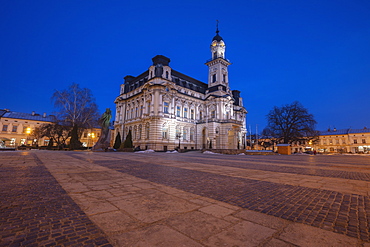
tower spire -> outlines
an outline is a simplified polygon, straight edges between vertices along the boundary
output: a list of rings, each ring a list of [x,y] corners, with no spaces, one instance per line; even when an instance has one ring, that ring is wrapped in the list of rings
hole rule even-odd
[[[219,20],[216,20],[216,32],[217,36],[219,32],[218,26],[219,24]]]

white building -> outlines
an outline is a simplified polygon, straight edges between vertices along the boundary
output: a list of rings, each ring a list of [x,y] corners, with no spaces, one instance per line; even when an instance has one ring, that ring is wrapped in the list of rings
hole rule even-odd
[[[134,146],[143,149],[164,150],[173,150],[180,145],[180,149],[200,149],[204,148],[225,149],[236,149],[245,147],[246,121],[247,112],[243,105],[239,90],[229,90],[228,67],[231,63],[225,57],[225,44],[217,30],[210,47],[212,58],[205,63],[209,68],[207,84],[172,69],[169,65],[170,59],[161,55],[157,55],[152,59],[153,65],[146,71],[136,77],[126,76],[120,90],[120,95],[115,99],[116,109],[116,118],[114,123],[115,137],[119,132],[124,140],[131,129]]]

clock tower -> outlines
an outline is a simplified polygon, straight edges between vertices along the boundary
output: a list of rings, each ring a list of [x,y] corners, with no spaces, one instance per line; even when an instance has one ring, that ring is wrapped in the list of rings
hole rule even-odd
[[[210,48],[212,59],[208,60],[206,64],[209,68],[208,77],[208,84],[209,92],[222,91],[218,93],[225,92],[222,94],[230,94],[229,84],[228,79],[228,67],[231,63],[225,58],[225,47],[226,49],[225,43],[222,38],[219,34],[218,26],[217,25],[216,34],[213,38]]]

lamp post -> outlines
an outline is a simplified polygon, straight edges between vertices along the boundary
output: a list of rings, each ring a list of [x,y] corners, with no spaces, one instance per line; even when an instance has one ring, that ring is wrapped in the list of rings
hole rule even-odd
[[[88,133],[88,145],[87,145],[89,149],[89,145],[90,137],[92,142],[91,147],[92,147],[94,143],[95,134],[93,133]]]
[[[180,142],[181,134],[179,131],[177,134],[176,132],[176,137],[179,141],[179,144],[178,147],[180,151]]]

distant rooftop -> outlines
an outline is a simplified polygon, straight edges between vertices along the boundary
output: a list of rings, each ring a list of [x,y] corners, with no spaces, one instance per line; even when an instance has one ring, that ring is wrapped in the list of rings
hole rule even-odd
[[[350,128],[346,129],[329,129],[326,131],[320,131],[320,135],[343,135],[348,134],[365,133],[370,133],[370,128],[366,128],[366,127],[362,129],[354,129]]]
[[[34,113],[36,112],[28,113],[14,112],[9,110],[1,109],[0,110],[0,117],[4,118],[21,119],[37,121],[52,122],[53,122],[57,119],[56,118],[54,115],[46,115],[46,113],[40,114]]]

